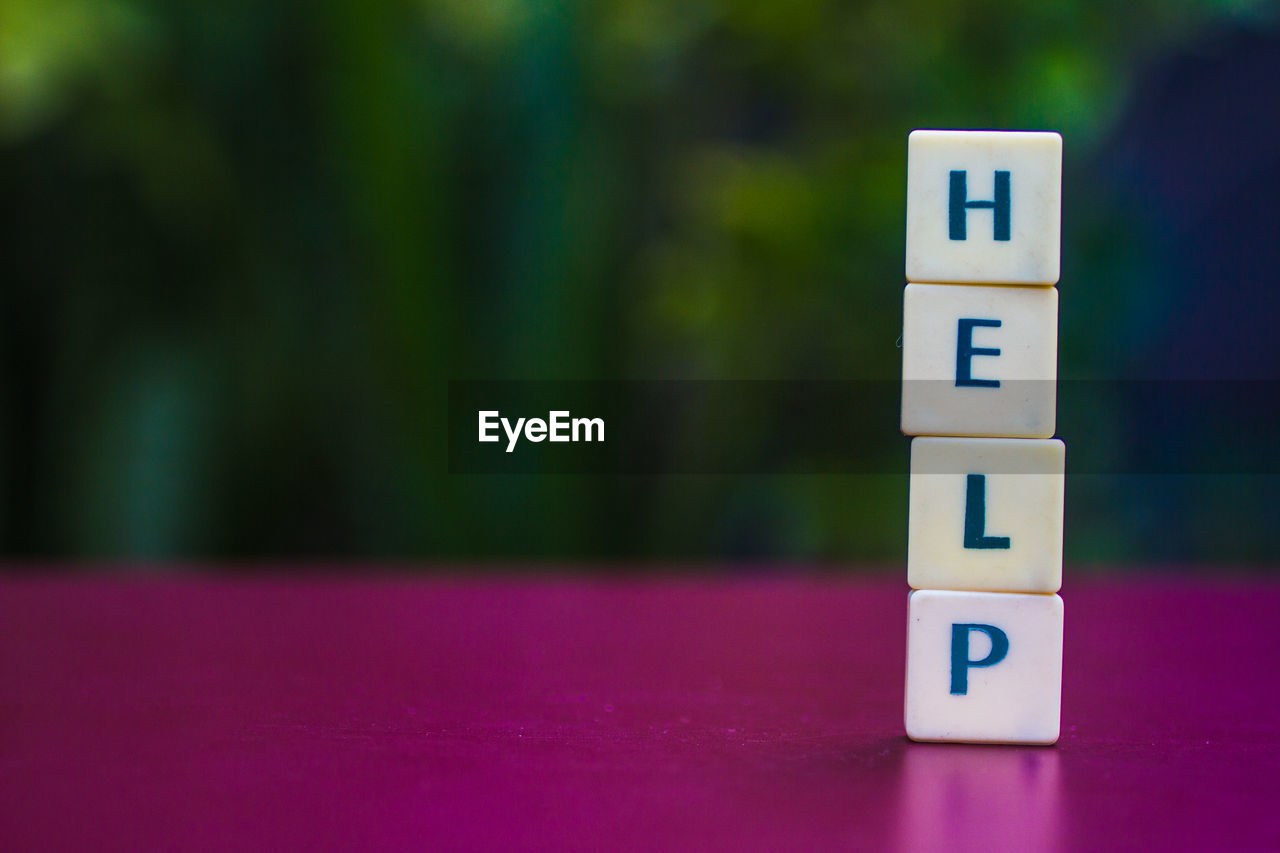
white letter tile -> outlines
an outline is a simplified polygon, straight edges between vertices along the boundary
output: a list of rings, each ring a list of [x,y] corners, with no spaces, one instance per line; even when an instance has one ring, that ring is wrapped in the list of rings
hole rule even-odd
[[[905,710],[904,718],[907,735],[917,741],[1052,744],[1059,737],[1063,627],[1063,606],[1060,596],[935,590],[921,590],[910,593]]]
[[[906,279],[911,282],[1026,284],[1054,284],[1059,279],[1062,136],[1052,132],[1013,132],[917,130],[910,134],[908,144]]]
[[[911,447],[908,554],[908,583],[915,588],[1034,593],[1056,593],[1061,586],[1063,537],[1065,446],[1060,440],[925,437],[913,440]]]
[[[1049,438],[1055,430],[1058,294],[1056,288],[907,284],[904,293],[902,431],[909,435],[940,435]]]

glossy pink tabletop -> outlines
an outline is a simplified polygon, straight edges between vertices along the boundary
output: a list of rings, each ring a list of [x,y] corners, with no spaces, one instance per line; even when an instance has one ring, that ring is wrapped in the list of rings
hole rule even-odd
[[[584,579],[275,579],[0,579],[0,849],[294,849],[805,850],[843,849],[1277,849],[1280,839],[1280,586],[1244,579],[1216,582],[1152,576],[1068,585],[1063,738],[1055,748],[913,745],[901,732],[906,590],[902,581],[823,578],[598,580]]]

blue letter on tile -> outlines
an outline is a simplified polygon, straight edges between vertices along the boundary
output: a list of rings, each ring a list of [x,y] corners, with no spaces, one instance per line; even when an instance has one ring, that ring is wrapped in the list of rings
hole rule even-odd
[[[974,327],[988,327],[999,328],[1002,321],[994,319],[982,319],[960,318],[958,322],[956,368],[955,386],[986,387],[1000,387],[1000,380],[976,379],[971,376],[971,359],[975,356],[999,356],[1002,351],[998,348],[981,348],[973,346],[972,337]]]
[[[949,232],[950,240],[967,240],[967,209],[993,209],[993,240],[998,241],[1011,241],[1011,230],[1010,171],[994,171],[994,199],[989,201],[967,201],[967,172],[963,170],[951,170],[950,175],[949,212]]]
[[[964,524],[964,549],[1010,549],[1010,538],[1001,536],[989,536],[985,534],[985,506],[986,502],[985,475],[979,474],[968,474],[967,479],[965,519]]]
[[[1005,632],[994,626],[982,624],[952,624],[951,672],[951,681],[950,694],[955,695],[967,695],[969,667],[990,667],[1002,661],[1008,653],[1009,641]],[[979,661],[969,660],[969,636],[972,631],[981,631],[991,639],[991,650],[985,658]]]

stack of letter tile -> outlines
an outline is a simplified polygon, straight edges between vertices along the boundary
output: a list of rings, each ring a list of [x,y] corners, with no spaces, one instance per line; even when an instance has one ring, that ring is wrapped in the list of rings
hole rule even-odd
[[[910,592],[905,707],[905,732],[916,741],[1053,744],[1059,737],[1063,627],[1061,587],[1065,448],[1055,433],[1062,140],[1057,133],[917,130],[909,136],[901,428],[911,441],[908,564]]]

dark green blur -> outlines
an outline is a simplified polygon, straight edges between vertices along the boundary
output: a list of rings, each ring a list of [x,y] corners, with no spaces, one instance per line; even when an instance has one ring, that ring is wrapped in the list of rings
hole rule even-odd
[[[1062,291],[1062,375],[1105,375],[1127,335],[1126,289],[1153,275],[1141,247],[1141,212],[1117,199],[1096,163],[1143,70],[1216,28],[1271,26],[1268,6],[1151,0],[1129,3],[764,0],[476,0],[235,3],[4,0],[0,14],[0,547],[11,558],[528,560],[771,560],[893,563],[905,554],[906,476],[884,476],[448,476],[444,460],[448,379],[830,379],[895,377],[899,371],[906,135],[915,126],[1059,129],[1066,141],[1067,198]],[[1069,491],[1068,558],[1087,561],[1146,560],[1160,555],[1125,511],[1158,485],[1085,477]],[[1220,512],[1178,557],[1209,558],[1239,520]],[[1233,538],[1229,559],[1264,559],[1278,550],[1263,536]],[[1115,427],[1100,406],[1094,437]]]

